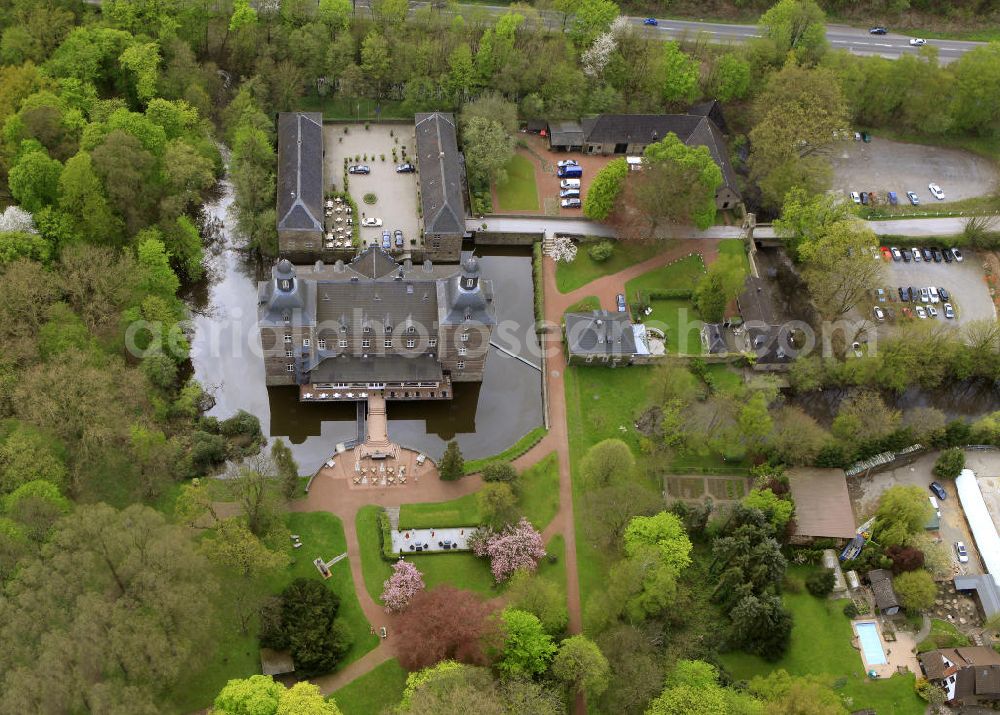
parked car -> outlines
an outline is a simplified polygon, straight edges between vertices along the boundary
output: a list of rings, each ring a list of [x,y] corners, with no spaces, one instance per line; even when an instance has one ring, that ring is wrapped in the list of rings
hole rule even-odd
[[[861,141],[861,133],[859,132],[854,132],[854,135],[855,141]]]
[[[643,20],[643,25],[654,26],[658,26],[658,20],[652,17],[648,17]]]
[[[931,303],[936,303],[940,302],[940,298],[936,287],[931,286],[927,288],[929,295]]]
[[[556,175],[561,179],[566,178],[581,178],[583,174],[582,168],[579,166],[574,164],[559,168]]]
[[[851,191],[850,196],[851,200],[856,204],[861,204],[861,197],[859,193],[855,191]]]
[[[903,261],[907,263],[912,260],[912,253],[910,249],[905,247],[901,249],[901,253]]]
[[[928,305],[926,308],[927,312],[930,317],[935,318],[938,316],[938,312],[936,308],[932,305]]]
[[[869,33],[873,35],[884,35],[888,33],[888,29],[883,26],[877,26],[870,28]]]
[[[862,131],[861,134],[862,141],[865,143],[870,143],[872,138],[870,133],[866,131]]]
[[[943,309],[945,318],[949,319],[953,319],[955,317],[955,313],[953,307],[950,303],[943,304]]]
[[[914,247],[909,250],[912,252],[914,262],[921,262],[921,253],[919,248]]]
[[[891,250],[887,247],[883,246],[879,248],[879,250],[883,258],[886,262],[890,261],[892,258]]]
[[[382,219],[374,217],[370,217],[362,219],[361,224],[364,227],[382,227]]]
[[[930,294],[928,288],[920,288],[921,302],[926,303],[931,302],[930,298]]]
[[[878,306],[873,306],[873,313],[876,320],[880,322],[884,322],[885,318],[885,314],[883,310]]]
[[[561,200],[561,206],[564,208],[582,208],[582,203],[581,199],[577,198],[566,198]]]
[[[908,287],[899,286],[898,289],[899,296],[901,301],[906,302],[910,302],[910,292]]]
[[[560,198],[580,198],[580,191],[577,187],[577,189],[565,189],[560,191]]]
[[[920,204],[918,195],[912,191],[907,191],[906,194],[911,204],[915,206]]]
[[[952,254],[950,249],[945,248],[942,253],[943,258],[945,263],[950,263],[954,261]]]
[[[356,174],[365,175],[370,174],[370,167],[366,165],[351,165],[348,169],[348,174]]]
[[[946,500],[947,494],[942,485],[937,481],[932,481],[929,486],[929,488],[939,500]]]
[[[890,191],[887,195],[889,203],[894,206],[898,204],[898,196],[896,192]]]
[[[574,188],[579,189],[581,186],[581,179],[563,179],[560,183],[560,189],[572,189]]]
[[[869,201],[869,199],[868,192],[861,192],[860,197],[862,206],[863,205],[868,205]]]
[[[897,247],[891,247],[890,249],[893,260],[897,262],[902,259],[902,254]]]
[[[941,518],[941,514],[938,500],[933,496],[929,496],[928,498],[931,505],[934,510],[936,516],[939,520]]]
[[[945,195],[940,186],[934,183],[931,183],[927,186],[930,192],[936,199],[941,200],[945,199]]]
[[[926,247],[921,249],[924,262],[930,262],[933,260],[932,253],[930,249]]]
[[[946,289],[942,287],[938,287],[937,292],[942,302],[947,302],[950,298],[950,293]]]
[[[875,296],[878,302],[885,303],[887,299],[886,296],[886,292],[884,288],[879,287],[875,289]]]
[[[563,168],[573,166],[579,166],[578,161],[571,159],[566,160],[561,160],[557,162],[557,168]]]
[[[404,247],[404,239],[403,232],[397,228],[394,232],[394,242],[396,247],[400,248]]]
[[[388,230],[384,230],[382,234],[382,248],[388,251],[391,247],[391,236]]]
[[[617,311],[622,313],[626,312],[626,302],[624,294],[617,294],[616,299]]]
[[[922,319],[926,319],[927,315],[926,311],[923,306],[918,305],[915,309],[915,312],[918,318]]]
[[[915,287],[911,286],[909,289],[911,296],[912,302],[917,302],[920,300],[920,296],[919,289]]]
[[[926,40],[921,38],[911,38],[908,43],[912,46],[918,46],[916,47],[922,46],[926,44]]]
[[[951,248],[950,250],[956,262],[963,262],[963,255],[958,248]]]
[[[932,255],[934,262],[939,263],[943,261],[943,255],[940,249],[936,247],[931,248]]]
[[[966,547],[962,541],[957,541],[954,546],[959,563],[965,563],[969,562],[968,552]]]
[[[404,163],[396,166],[396,173],[413,173],[417,170],[414,165],[410,163]]]

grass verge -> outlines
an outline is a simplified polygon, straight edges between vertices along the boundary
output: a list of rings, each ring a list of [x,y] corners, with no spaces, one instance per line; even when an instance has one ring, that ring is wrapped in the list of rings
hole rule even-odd
[[[402,697],[408,674],[394,657],[384,662],[333,693],[332,697],[344,715],[375,715],[398,704]]]
[[[529,159],[519,154],[514,154],[505,166],[507,177],[506,183],[496,185],[496,191],[499,210],[526,211],[537,211],[539,207],[537,185],[536,187],[534,165]]]
[[[458,527],[463,526],[474,526],[479,524],[481,520],[475,492],[448,502],[407,504],[401,506],[399,521],[399,529],[405,529]]]
[[[567,313],[578,312],[588,312],[601,309],[599,297],[593,296],[587,296],[570,306],[566,311]]]
[[[544,426],[539,426],[530,431],[512,445],[503,451],[490,457],[465,461],[464,469],[466,476],[480,471],[488,464],[495,461],[512,461],[528,451],[544,438],[548,431]]]
[[[544,530],[554,517],[559,507],[559,471],[557,454],[553,451],[534,465],[523,471],[519,478],[520,486],[520,501],[522,514],[540,531]]]
[[[367,505],[358,510],[355,519],[355,525],[360,551],[360,556],[365,584],[367,590],[372,599],[378,602],[382,592],[384,582],[392,573],[391,565],[382,558],[380,551],[379,526],[377,517],[381,507],[373,505]]]
[[[927,638],[920,642],[917,647],[918,652],[922,653],[931,650],[942,648],[966,647],[971,645],[970,639],[962,633],[950,622],[934,618],[931,622],[931,631]]]

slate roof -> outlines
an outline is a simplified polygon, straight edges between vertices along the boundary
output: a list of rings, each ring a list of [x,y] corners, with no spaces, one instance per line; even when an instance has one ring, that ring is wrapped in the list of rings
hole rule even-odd
[[[721,325],[717,323],[707,323],[703,325],[701,333],[703,347],[707,350],[709,354],[720,354],[728,352],[728,346],[723,336]]]
[[[415,114],[416,155],[419,172],[420,194],[424,231],[431,234],[452,234],[465,232],[465,207],[463,197],[463,160],[458,150],[454,114],[435,112]]]
[[[462,264],[462,270],[446,281],[437,283],[439,314],[441,325],[454,324],[461,324],[470,320],[487,326],[496,322],[491,301],[491,283],[482,281],[478,258],[471,257]],[[463,277],[473,277],[481,286],[481,290],[464,290],[461,285]]]
[[[360,276],[372,279],[382,278],[398,270],[400,266],[391,255],[379,247],[371,246],[355,257],[349,264],[349,268]]]
[[[277,226],[279,231],[323,231],[323,145],[322,114],[313,112],[288,112],[278,114]]]
[[[952,675],[956,676],[953,700],[962,700],[972,696],[988,699],[1000,696],[1000,655],[991,648],[983,646],[971,646],[969,647],[937,649],[923,653],[918,656],[925,674],[929,680],[941,680]]]
[[[441,367],[436,359],[426,354],[413,356],[395,355],[372,355],[367,358],[346,355],[327,358],[311,371],[310,380],[314,382],[440,382],[443,378]]]
[[[393,328],[393,335],[402,335],[400,331],[411,325],[416,328],[418,335],[436,334],[438,317],[437,294],[432,284],[423,284],[413,281],[322,281],[317,284],[316,316],[319,325],[331,333],[342,325],[346,325],[351,335],[362,335],[364,327],[370,327],[372,340],[382,340],[384,327],[387,323]]]
[[[584,131],[579,122],[573,121],[548,122],[548,127],[550,138],[550,144],[558,146],[582,146],[584,142]]]
[[[272,281],[260,282],[258,286],[259,320],[264,325],[284,325],[286,315],[297,325],[315,325],[313,309],[316,301],[316,284],[309,281],[303,281],[296,276],[292,264],[286,259],[282,259],[272,269]],[[283,278],[291,278],[294,286],[289,293],[277,289],[277,281]]]
[[[892,579],[891,572],[886,569],[876,569],[868,572],[867,577],[873,593],[877,608],[882,611],[901,606],[892,586]]]
[[[629,318],[625,314],[600,310],[585,313],[566,313],[565,318],[565,327],[567,343],[571,354],[586,355],[633,356],[636,352],[635,336]]]

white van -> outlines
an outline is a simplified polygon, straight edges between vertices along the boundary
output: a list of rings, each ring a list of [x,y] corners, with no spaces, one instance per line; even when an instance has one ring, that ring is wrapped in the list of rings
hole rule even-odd
[[[930,299],[932,303],[938,303],[940,300],[938,291],[936,287],[929,287],[928,290],[930,295]]]
[[[563,179],[560,183],[560,189],[577,189],[581,188],[581,179]]]
[[[935,496],[929,496],[928,498],[936,516],[939,520],[941,518],[941,514],[938,501]]]

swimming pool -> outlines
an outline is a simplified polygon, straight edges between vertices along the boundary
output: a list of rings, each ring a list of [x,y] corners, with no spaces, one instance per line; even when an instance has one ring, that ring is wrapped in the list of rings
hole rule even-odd
[[[865,661],[868,666],[882,665],[887,663],[887,659],[882,646],[878,630],[878,625],[874,622],[856,622],[853,627],[857,633]]]

